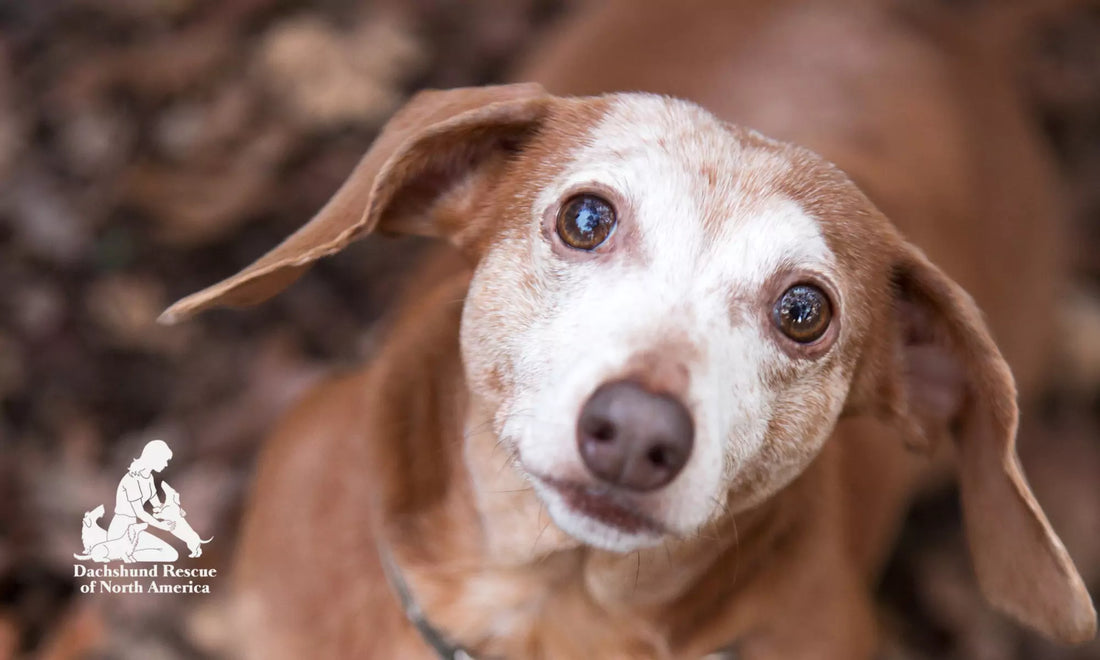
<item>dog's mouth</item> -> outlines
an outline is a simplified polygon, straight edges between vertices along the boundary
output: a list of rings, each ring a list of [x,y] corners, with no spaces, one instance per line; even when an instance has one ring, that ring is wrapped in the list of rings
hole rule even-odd
[[[652,518],[642,513],[632,504],[613,491],[603,487],[558,480],[546,477],[535,477],[558,494],[565,505],[575,513],[627,534],[662,535],[666,532],[665,527]]]

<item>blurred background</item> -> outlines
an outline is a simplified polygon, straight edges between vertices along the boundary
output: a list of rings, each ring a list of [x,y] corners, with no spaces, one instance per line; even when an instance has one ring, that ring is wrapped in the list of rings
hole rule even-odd
[[[0,0],[0,657],[219,657],[233,634],[222,615],[230,579],[215,579],[211,596],[81,595],[71,574],[83,512],[113,498],[116,481],[147,440],[164,438],[176,453],[162,477],[183,493],[192,526],[215,540],[193,565],[227,570],[260,439],[280,411],[328,370],[360,362],[376,342],[373,328],[422,242],[375,238],[322,263],[286,293],[250,312],[215,312],[180,327],[158,327],[153,320],[168,303],[242,268],[296,228],[326,201],[366,149],[383,120],[415,89],[497,82],[572,3],[563,0]],[[1100,593],[1100,3],[1081,1],[1037,19],[1020,59],[1019,84],[1058,159],[1074,232],[1073,289],[1065,300],[1064,373],[1021,430],[1021,452],[1031,483],[1094,593]],[[991,612],[980,599],[967,561],[953,493],[942,493],[916,506],[880,590],[884,623],[892,638],[889,658],[1100,658],[1100,642],[1073,650],[1048,645]],[[959,13],[981,0],[928,0]]]

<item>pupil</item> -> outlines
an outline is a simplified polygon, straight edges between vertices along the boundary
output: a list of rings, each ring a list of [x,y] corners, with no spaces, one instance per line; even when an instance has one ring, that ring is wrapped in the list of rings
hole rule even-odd
[[[814,306],[805,300],[801,299],[794,301],[791,312],[795,324],[804,324],[811,319],[814,313]]]
[[[589,235],[593,233],[598,229],[601,218],[600,210],[594,200],[588,199],[584,199],[577,210],[575,222],[579,231],[584,234]]]
[[[790,292],[784,312],[787,317],[795,327],[803,328],[814,325],[821,312],[821,300],[813,291],[805,287],[798,287]]]
[[[797,285],[788,289],[781,297],[773,310],[773,320],[782,332],[792,339],[801,343],[809,343],[822,337],[829,324],[831,313],[830,304],[824,293],[813,285]]]

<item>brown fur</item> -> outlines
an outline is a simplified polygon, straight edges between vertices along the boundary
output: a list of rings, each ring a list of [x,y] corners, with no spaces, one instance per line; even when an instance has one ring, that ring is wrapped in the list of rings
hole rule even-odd
[[[768,164],[746,170],[754,191],[797,199],[821,220],[830,247],[863,295],[843,316],[854,337],[832,354],[852,380],[843,418],[811,465],[774,497],[756,497],[774,465],[765,459],[746,465],[741,491],[728,493],[731,510],[697,535],[623,556],[578,545],[553,525],[497,440],[495,410],[512,393],[507,368],[493,368],[465,382],[458,338],[471,264],[491,245],[521,239],[510,224],[601,117],[607,101],[551,98],[532,85],[418,95],[391,123],[343,189],[312,223],[244,273],[173,306],[168,317],[183,316],[213,304],[253,302],[280,289],[312,262],[374,229],[448,236],[459,251],[441,248],[411,288],[373,364],[321,387],[288,415],[264,453],[241,549],[238,575],[248,652],[261,657],[432,657],[387,587],[375,548],[389,547],[429,619],[452,638],[485,657],[697,657],[731,645],[745,658],[868,658],[878,646],[868,588],[891,544],[904,507],[927,465],[904,445],[934,448],[939,438],[952,438],[958,448],[964,512],[980,583],[994,604],[1049,635],[1076,642],[1092,636],[1096,621],[1084,587],[1023,481],[1014,456],[1016,386],[972,300],[915,248],[840,173],[806,152],[731,129]],[[1047,162],[992,51],[869,2],[816,3],[807,13],[792,12],[793,0],[770,3],[691,1],[688,5],[618,2],[585,16],[538,53],[531,75],[559,94],[638,88],[690,97],[727,119],[811,146],[845,169],[896,225],[976,297],[1026,395],[1041,381],[1057,267],[1057,233],[1044,219],[1057,215]],[[775,452],[800,452],[781,420],[801,414],[821,425],[834,424],[811,401],[805,409],[777,415]],[[635,367],[658,379],[669,363],[642,359]],[[491,316],[491,304],[466,312]]]

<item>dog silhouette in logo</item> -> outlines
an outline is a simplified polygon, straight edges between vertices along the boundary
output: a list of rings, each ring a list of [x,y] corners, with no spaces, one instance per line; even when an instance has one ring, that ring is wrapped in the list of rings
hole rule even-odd
[[[92,547],[107,540],[107,531],[96,522],[104,515],[105,510],[102,504],[85,513],[83,519],[81,534],[84,554],[89,554]]]
[[[121,560],[126,563],[131,563],[135,561],[133,554],[142,531],[148,527],[148,523],[136,523],[129,526],[125,531],[123,535],[117,538],[102,541],[91,546],[85,555],[74,554],[74,558],[81,560],[86,560],[90,559],[97,562],[104,563],[114,560]]]
[[[159,512],[158,516],[161,520],[175,522],[173,534],[187,545],[190,551],[190,557],[199,557],[202,553],[201,544],[210,542],[212,538],[203,540],[199,536],[185,519],[187,513],[181,506],[180,493],[166,482],[161,483],[165,496],[165,501]]]

